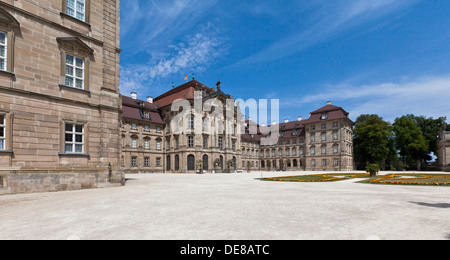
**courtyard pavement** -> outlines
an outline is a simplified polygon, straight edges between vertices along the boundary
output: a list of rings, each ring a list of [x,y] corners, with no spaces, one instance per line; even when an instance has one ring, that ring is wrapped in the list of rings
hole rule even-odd
[[[0,196],[0,239],[116,239],[185,240],[254,240],[343,239],[450,239],[450,187],[434,187],[377,185],[353,183],[357,180],[323,183],[296,183],[259,181],[260,172],[235,174],[170,174],[128,175],[126,187],[51,193]],[[288,173],[264,173],[263,177],[293,175],[302,175],[306,172]]]

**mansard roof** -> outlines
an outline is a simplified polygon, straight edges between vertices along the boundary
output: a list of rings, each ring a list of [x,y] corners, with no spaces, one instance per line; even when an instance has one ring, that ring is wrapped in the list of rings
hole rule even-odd
[[[159,124],[165,124],[158,110],[156,105],[149,102],[130,98],[131,97],[122,96],[122,108],[123,112],[122,117],[124,118],[131,119],[148,122]],[[149,118],[144,118],[144,112],[149,112]]]
[[[154,99],[154,102],[161,108],[170,105],[178,99],[186,99],[190,100],[194,99],[194,92],[197,90],[205,90],[209,95],[217,92],[213,89],[208,87],[194,79],[171,90]]]

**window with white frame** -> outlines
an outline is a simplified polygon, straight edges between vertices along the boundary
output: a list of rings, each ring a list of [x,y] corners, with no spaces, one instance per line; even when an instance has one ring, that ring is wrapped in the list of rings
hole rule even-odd
[[[192,116],[191,115],[188,119],[188,125],[189,129],[192,129],[193,131],[194,127],[194,117]]]
[[[84,126],[79,124],[74,124],[66,123],[65,126],[65,153],[84,153]]]
[[[7,70],[7,34],[2,32],[0,32],[0,70],[5,71]]]
[[[150,140],[149,139],[145,139],[144,142],[144,148],[146,149],[150,149]]]
[[[326,154],[326,146],[323,146],[322,149],[322,154]]]
[[[65,85],[68,86],[80,89],[84,89],[84,80],[85,82],[84,75],[84,59],[80,58],[67,54],[66,53],[66,58],[65,81]]]
[[[322,161],[322,166],[327,166],[327,161],[328,160],[324,159]]]
[[[5,138],[6,120],[6,116],[4,115],[0,115],[0,150],[5,150],[6,147],[5,142],[6,138]]]
[[[145,157],[144,160],[144,167],[149,167],[150,165],[150,158],[149,157]]]
[[[131,148],[132,147],[133,148],[137,148],[137,139],[136,138],[132,138]]]
[[[131,160],[131,166],[133,167],[137,167],[137,157],[132,157]]]
[[[86,7],[86,0],[67,0],[66,13],[66,14],[75,18],[82,21],[86,21],[85,20],[86,13],[85,15]]]
[[[156,150],[161,150],[161,142],[162,141],[158,140],[156,142]]]

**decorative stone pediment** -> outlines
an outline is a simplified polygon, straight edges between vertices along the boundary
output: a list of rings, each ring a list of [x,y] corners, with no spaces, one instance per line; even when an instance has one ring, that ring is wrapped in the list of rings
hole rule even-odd
[[[0,9],[0,23],[14,28],[18,28],[20,27],[20,23],[10,14],[5,10],[1,8]]]
[[[83,52],[89,55],[92,55],[95,51],[77,37],[57,37],[57,42],[63,47],[67,49],[70,49],[75,53]]]

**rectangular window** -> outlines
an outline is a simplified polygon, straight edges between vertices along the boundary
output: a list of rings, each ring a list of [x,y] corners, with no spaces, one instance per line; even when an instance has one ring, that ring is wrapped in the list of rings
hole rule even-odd
[[[156,133],[161,133],[161,128],[160,127],[156,127]]]
[[[322,154],[326,154],[326,147],[322,147]]]
[[[4,115],[0,115],[0,150],[5,150],[6,148],[5,142],[6,138],[5,139],[6,120],[6,116]]]
[[[208,138],[203,138],[203,148],[206,149],[208,148]]]
[[[192,116],[190,117],[189,118],[188,125],[189,129],[194,129],[194,117]]]
[[[189,136],[188,139],[188,146],[189,148],[193,148],[194,146],[194,137],[193,136]]]
[[[323,133],[322,136],[322,141],[326,141],[326,133]]]
[[[324,159],[322,161],[322,166],[327,166],[327,161],[328,160]]]
[[[145,149],[150,149],[150,142],[147,138],[145,141],[144,139],[144,145]]]
[[[136,167],[137,165],[137,157],[132,157],[131,160],[131,165],[132,167]]]
[[[137,130],[137,124],[136,123],[132,123],[131,129],[132,128],[133,130]]]
[[[156,144],[156,150],[161,150],[161,141],[157,141]]]
[[[133,148],[137,148],[137,139],[133,138],[132,141],[131,147]]]
[[[144,165],[145,167],[149,167],[150,166],[149,163],[149,159],[150,161],[149,157],[145,157],[144,160]]]
[[[311,149],[311,155],[315,155],[315,149],[313,146]]]
[[[2,32],[0,32],[0,70],[5,71],[7,70],[7,34]]]
[[[149,130],[149,125],[145,125],[144,128],[144,130],[148,132]]]
[[[224,138],[220,137],[219,136],[218,141],[219,150],[222,150],[223,148],[223,139]]]
[[[334,166],[339,166],[339,160],[338,159],[334,159]]]
[[[156,158],[156,167],[161,167],[161,158]]]
[[[65,153],[83,153],[84,151],[84,127],[83,125],[71,124],[66,123],[65,126]]]
[[[315,134],[311,135],[311,142],[315,142],[315,135],[313,135]]]
[[[66,13],[70,16],[82,21],[85,21],[85,15],[86,5],[85,0],[67,0],[67,2]]]
[[[79,58],[68,54],[66,54],[66,60],[65,81],[65,85],[68,86],[80,89],[84,89],[84,59]]]
[[[313,159],[312,161],[311,159],[311,163],[312,167],[315,167],[316,166],[315,159]]]

